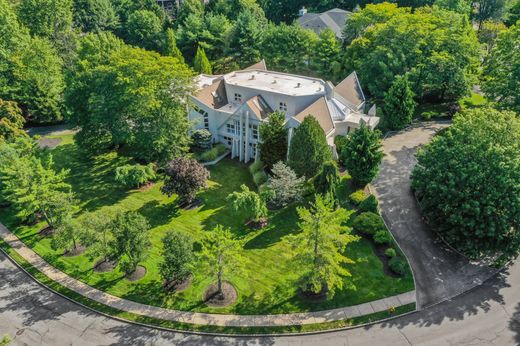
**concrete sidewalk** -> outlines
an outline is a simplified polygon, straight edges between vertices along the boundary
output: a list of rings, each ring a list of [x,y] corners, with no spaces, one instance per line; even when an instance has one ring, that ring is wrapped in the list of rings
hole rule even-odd
[[[124,311],[144,316],[165,320],[195,324],[221,326],[250,327],[254,326],[259,327],[282,326],[299,325],[332,322],[362,316],[416,302],[416,295],[414,291],[354,306],[323,311],[303,313],[268,315],[245,315],[213,314],[179,311],[141,304],[136,302],[124,299],[105,293],[69,276],[50,265],[21,241],[0,222],[0,236],[5,241],[22,257],[33,266],[52,280],[71,290],[99,303]]]

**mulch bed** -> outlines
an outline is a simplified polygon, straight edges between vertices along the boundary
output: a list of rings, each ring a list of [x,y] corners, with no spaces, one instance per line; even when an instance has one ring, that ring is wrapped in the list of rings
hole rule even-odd
[[[190,203],[183,202],[185,203],[180,204],[180,208],[187,211],[190,210],[192,210],[202,205],[203,203],[202,199],[198,198],[196,199]]]
[[[258,221],[251,220],[245,225],[249,228],[254,230],[258,230],[263,228],[267,226],[268,224],[268,220],[267,218],[263,218]]]
[[[146,274],[146,268],[142,266],[137,266],[136,270],[131,274],[125,277],[130,281],[133,281],[131,282],[137,281],[144,277]]]
[[[215,283],[210,285],[206,290],[203,295],[203,299],[206,305],[210,307],[225,307],[231,305],[237,301],[238,295],[236,290],[232,284],[228,282],[222,282],[222,292],[217,294],[217,284]]]
[[[138,191],[143,192],[151,189],[155,184],[155,182],[150,182],[148,183],[147,183],[139,188],[138,187]]]
[[[64,257],[72,257],[77,256],[83,253],[86,249],[86,247],[81,245],[78,245],[75,249],[71,250],[68,250],[63,253]]]
[[[305,291],[300,288],[297,292],[300,297],[308,301],[315,302],[321,302],[326,300],[327,298],[328,289],[325,284],[321,292],[317,293],[309,292],[311,291]]]
[[[192,281],[192,277],[191,274],[188,278],[181,282],[177,282],[169,283],[164,282],[163,285],[166,290],[167,291],[173,293],[182,291],[186,289],[191,285]]]
[[[54,231],[54,230],[51,226],[47,226],[43,228],[37,233],[40,235],[44,237],[48,237],[53,235]]]
[[[374,243],[374,242],[370,236],[363,234],[360,236],[367,240],[368,240],[374,250],[374,252],[378,258],[379,258],[383,265],[383,268],[385,275],[395,278],[400,278],[401,276],[390,269],[389,264],[390,257],[389,259],[389,257],[385,255],[385,251],[390,247],[386,244],[378,244]]]
[[[100,273],[113,271],[117,265],[117,262],[113,261],[106,261],[103,259],[101,259],[94,265],[93,270],[95,272]]]
[[[55,148],[61,143],[62,139],[58,138],[42,138],[38,140],[38,145],[42,148],[54,149]]]

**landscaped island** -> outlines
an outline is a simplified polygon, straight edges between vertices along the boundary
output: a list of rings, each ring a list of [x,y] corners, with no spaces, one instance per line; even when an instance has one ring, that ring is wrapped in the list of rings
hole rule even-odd
[[[112,152],[90,159],[81,154],[71,135],[62,135],[60,144],[52,151],[56,168],[71,169],[67,181],[71,185],[80,207],[79,219],[98,214],[114,214],[120,211],[135,211],[144,216],[151,227],[149,238],[151,242],[147,257],[140,265],[146,269],[145,276],[136,281],[129,281],[119,267],[112,271],[102,273],[92,269],[101,258],[91,258],[85,253],[75,256],[64,255],[62,250],[53,250],[51,238],[38,233],[45,227],[44,221],[33,225],[20,225],[11,208],[0,209],[0,220],[47,261],[70,275],[111,294],[143,303],[182,310],[224,313],[251,314],[281,313],[321,310],[358,304],[413,290],[414,285],[410,269],[406,264],[404,276],[392,274],[377,255],[375,244],[366,236],[348,245],[345,255],[356,262],[346,265],[353,277],[345,277],[346,287],[337,290],[331,299],[308,299],[299,294],[298,287],[299,274],[294,262],[295,250],[288,237],[299,233],[297,207],[307,204],[309,199],[290,204],[286,207],[268,212],[268,225],[260,230],[251,229],[243,223],[247,216],[234,210],[226,198],[230,193],[241,190],[242,184],[256,192],[252,176],[247,166],[236,161],[225,159],[209,169],[211,175],[207,188],[199,191],[200,205],[193,208],[180,208],[176,197],[169,198],[160,192],[162,181],[133,190],[129,190],[115,181],[115,169],[133,160]],[[190,235],[195,240],[195,252],[200,251],[201,243],[205,237],[218,224],[231,230],[233,236],[240,244],[240,271],[231,270],[225,278],[237,289],[238,297],[235,303],[226,307],[208,307],[203,300],[204,291],[216,279],[200,261],[196,262],[190,284],[178,292],[165,291],[159,269],[162,258],[162,240],[167,231],[179,231]],[[350,216],[346,226],[351,225],[356,213],[349,201],[350,187],[348,175],[343,175],[338,191],[339,200]],[[351,282],[356,289],[349,288]]]

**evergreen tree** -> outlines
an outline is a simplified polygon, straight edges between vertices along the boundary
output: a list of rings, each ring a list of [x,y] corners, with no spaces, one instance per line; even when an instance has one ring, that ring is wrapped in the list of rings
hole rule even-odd
[[[288,165],[300,176],[304,176],[308,178],[314,177],[321,169],[324,163],[332,159],[332,153],[327,143],[325,134],[319,123],[313,116],[309,114],[295,131],[290,145]]]
[[[300,286],[303,291],[317,294],[328,293],[333,296],[337,288],[342,289],[346,283],[345,278],[351,276],[350,271],[344,266],[355,262],[343,254],[348,244],[358,240],[359,238],[350,234],[350,229],[343,225],[349,217],[349,212],[341,208],[335,209],[332,201],[317,195],[314,203],[308,208],[299,207],[297,211],[300,219],[299,225],[301,232],[295,236],[290,237],[290,241],[296,249],[295,263],[302,272]],[[347,284],[351,289],[354,285],[350,282]]]
[[[379,130],[372,130],[363,125],[347,137],[347,142],[341,153],[341,159],[356,184],[360,186],[364,186],[372,181],[377,175],[379,171],[379,166],[384,155],[380,138],[381,134]]]
[[[264,30],[266,26],[266,22],[265,18],[258,18],[252,11],[242,11],[239,15],[231,32],[228,44],[229,54],[233,56],[240,66],[244,67],[258,62],[261,58],[261,45],[263,40]]]
[[[288,131],[285,126],[285,114],[281,112],[277,111],[268,116],[268,122],[262,122],[260,125],[259,130],[261,142],[259,145],[261,161],[270,169],[272,168],[275,163],[285,161],[287,157],[288,141]]]
[[[320,172],[314,179],[314,186],[317,193],[323,196],[328,196],[335,201],[337,199],[337,195],[336,190],[339,184],[340,180],[339,170],[335,161],[327,161],[323,166]]]
[[[268,213],[267,207],[265,201],[256,192],[252,191],[245,185],[241,185],[241,191],[236,191],[228,195],[227,199],[231,204],[231,205],[236,212],[240,212],[247,213],[247,217],[251,217],[253,221],[257,222],[261,220],[261,218],[266,218]]]
[[[385,125],[391,130],[399,130],[410,124],[412,120],[415,108],[415,103],[413,99],[414,95],[410,87],[410,84],[406,76],[397,76],[389,90],[385,95],[384,104]]]
[[[177,46],[176,37],[174,32],[173,29],[169,28],[166,30],[164,46],[163,50],[163,54],[166,55],[179,59],[179,61],[184,62],[184,58],[181,52]]]
[[[296,174],[290,167],[286,166],[283,162],[279,161],[272,167],[272,177],[269,179],[268,186],[272,194],[269,201],[277,207],[284,207],[290,203],[298,200],[302,197],[303,189],[304,177],[299,178]]]
[[[211,75],[212,74],[212,70],[211,65],[206,55],[204,48],[203,48],[199,46],[195,57],[194,60],[194,68],[198,73]]]

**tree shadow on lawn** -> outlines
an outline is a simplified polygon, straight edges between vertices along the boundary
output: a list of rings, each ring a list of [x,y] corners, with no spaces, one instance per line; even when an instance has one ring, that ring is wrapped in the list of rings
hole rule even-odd
[[[153,200],[146,203],[138,209],[138,212],[146,218],[152,228],[164,225],[170,223],[172,219],[180,215],[180,210],[176,200],[166,203],[162,204],[155,200]]]
[[[126,299],[145,304],[150,305],[159,306],[159,307],[163,306],[165,302],[168,298],[168,293],[163,288],[162,284],[156,280],[151,281],[132,284],[132,288],[126,293],[121,296]]]

